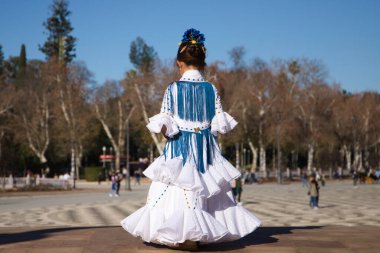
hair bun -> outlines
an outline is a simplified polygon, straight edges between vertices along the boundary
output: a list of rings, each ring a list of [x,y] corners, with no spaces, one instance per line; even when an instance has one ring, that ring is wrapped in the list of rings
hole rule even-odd
[[[193,29],[189,29],[184,33],[183,38],[179,46],[177,54],[177,60],[186,63],[184,64],[195,66],[201,69],[206,66],[205,60],[206,56],[206,50],[204,44],[205,39],[203,34],[202,34],[197,30]]]
[[[189,48],[188,50],[189,54],[193,57],[198,57],[200,54],[202,49],[201,49],[199,44],[191,44],[190,46],[189,44]]]

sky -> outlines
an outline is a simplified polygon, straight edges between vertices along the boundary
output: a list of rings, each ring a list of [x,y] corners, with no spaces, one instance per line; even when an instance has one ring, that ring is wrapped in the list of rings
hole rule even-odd
[[[118,80],[124,77],[125,72],[132,68],[128,55],[131,42],[140,36],[153,47],[162,61],[174,59],[178,45],[184,31],[189,28],[196,28],[206,35],[207,64],[219,60],[225,62],[226,67],[232,66],[228,53],[233,47],[242,46],[246,49],[246,63],[257,57],[269,62],[274,59],[307,58],[321,60],[329,72],[328,82],[339,82],[343,89],[353,92],[368,90],[380,91],[380,1],[376,0],[202,0],[181,1],[177,0],[153,1],[141,0],[71,0],[68,5],[72,13],[70,19],[74,30],[72,34],[78,39],[76,47],[77,60],[85,62],[98,85],[109,79]],[[50,15],[49,7],[53,0],[0,0],[0,41],[5,57],[18,55],[23,42],[26,46],[28,59],[44,59],[44,55],[38,49],[38,45],[42,45],[47,37],[42,24]]]

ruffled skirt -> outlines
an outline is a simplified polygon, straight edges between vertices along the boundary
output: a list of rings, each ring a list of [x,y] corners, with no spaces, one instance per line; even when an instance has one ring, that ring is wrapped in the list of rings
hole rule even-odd
[[[181,243],[187,240],[209,243],[236,240],[254,231],[260,224],[260,220],[247,210],[235,202],[229,182],[240,176],[240,172],[233,167],[217,150],[215,154],[213,164],[209,165],[205,173],[200,173],[191,159],[183,165],[181,157],[170,159],[160,155],[143,173],[153,181],[150,187],[146,204],[121,222],[122,227],[132,235],[141,237],[144,241],[170,245]]]

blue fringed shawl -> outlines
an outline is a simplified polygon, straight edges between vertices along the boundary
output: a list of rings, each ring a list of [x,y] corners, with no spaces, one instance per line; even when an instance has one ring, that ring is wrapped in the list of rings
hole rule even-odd
[[[177,105],[173,104],[173,87],[171,84],[168,88],[166,96],[167,107],[173,109],[176,105],[177,112],[177,116],[182,119],[195,122],[200,122],[211,121],[215,114],[215,93],[212,85],[207,82],[181,82],[183,81],[177,83]],[[190,157],[194,160],[199,172],[204,173],[206,166],[212,164],[216,142],[216,137],[212,135],[209,128],[196,133],[194,132],[182,131],[168,142],[164,150],[165,159],[168,155],[172,158],[182,155],[184,165]],[[207,154],[207,164],[205,167],[203,155],[204,150]],[[193,137],[195,140],[195,151],[192,142]],[[170,154],[167,153],[170,149]]]
[[[177,82],[177,101],[178,117],[185,120],[193,121],[198,122],[211,121],[215,113],[215,95],[213,87],[210,83],[206,82]]]

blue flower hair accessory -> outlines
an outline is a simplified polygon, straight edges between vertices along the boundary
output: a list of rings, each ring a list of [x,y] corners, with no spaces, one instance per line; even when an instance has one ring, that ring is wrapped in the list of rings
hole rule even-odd
[[[190,42],[193,44],[202,44],[203,46],[205,39],[204,34],[200,33],[201,32],[193,28],[186,30],[185,32],[183,35],[183,36],[182,40],[180,44],[183,43]]]

